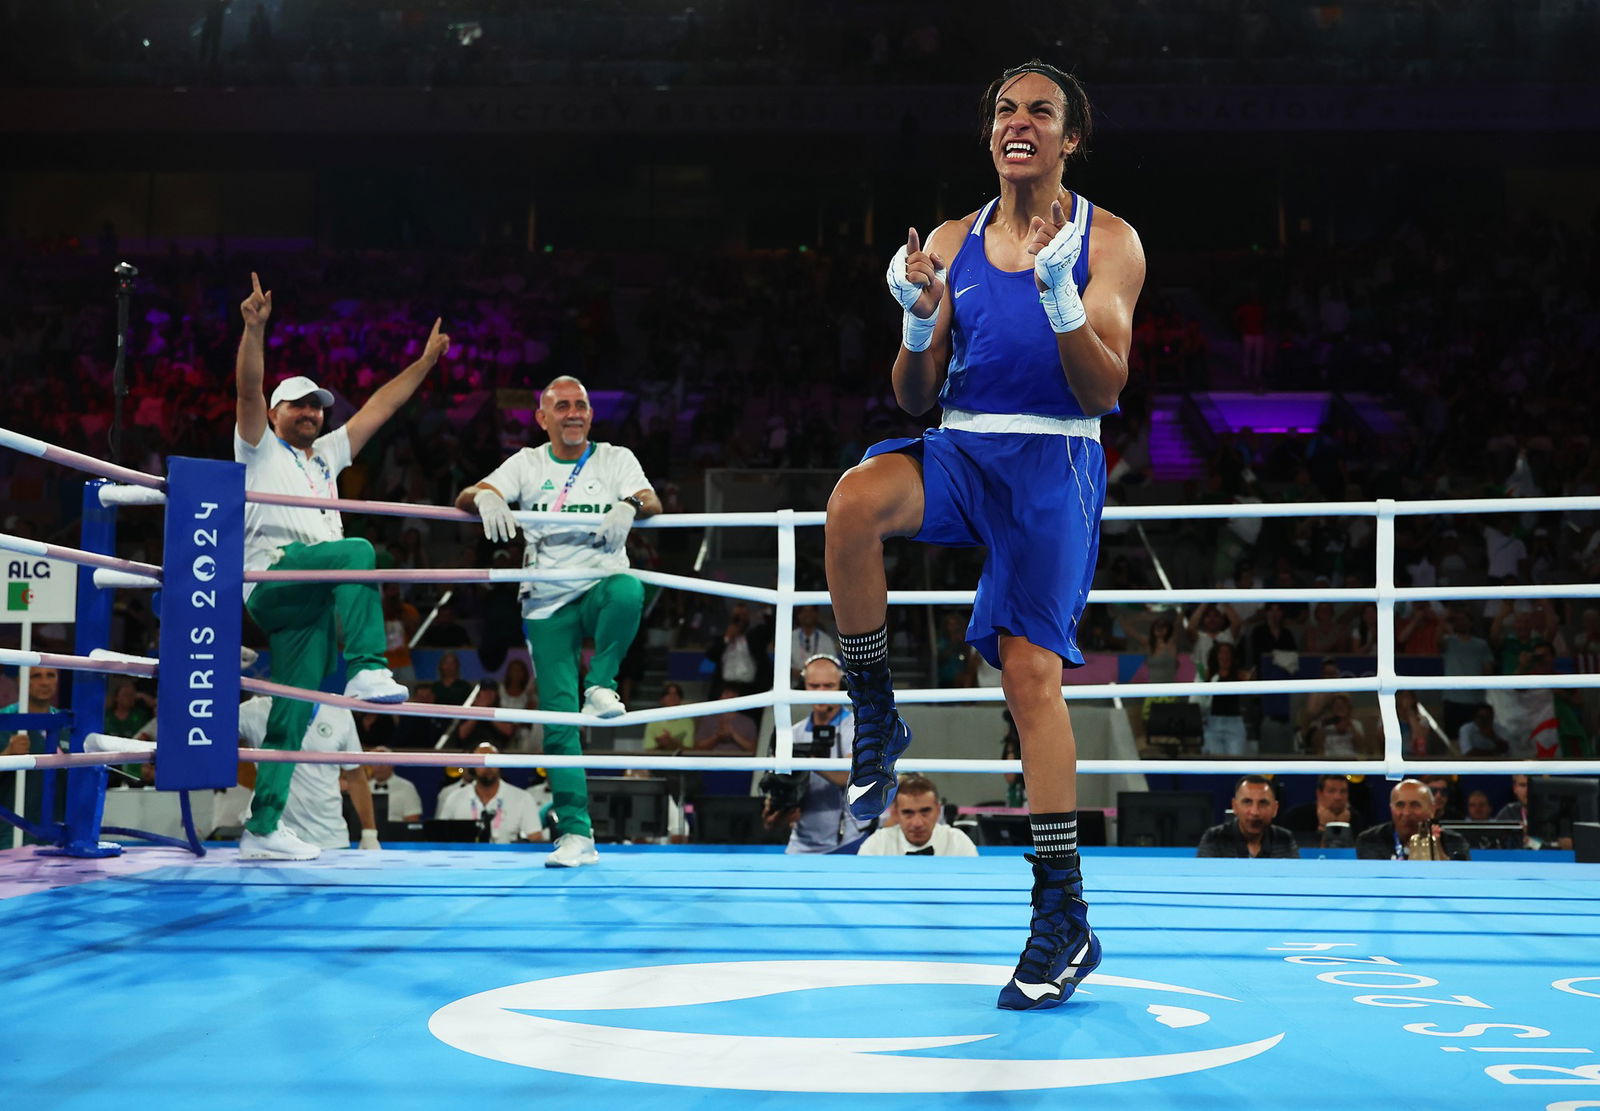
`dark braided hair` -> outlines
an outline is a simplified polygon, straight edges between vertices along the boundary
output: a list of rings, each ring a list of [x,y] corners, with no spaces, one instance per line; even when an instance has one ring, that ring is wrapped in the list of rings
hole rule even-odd
[[[1084,89],[1075,76],[1036,58],[1006,70],[987,87],[980,100],[980,141],[987,143],[992,130],[995,108],[1000,92],[1011,80],[1024,73],[1033,72],[1047,77],[1061,89],[1064,102],[1064,129],[1067,136],[1077,135],[1078,144],[1067,160],[1085,155],[1093,130],[1090,101]]]

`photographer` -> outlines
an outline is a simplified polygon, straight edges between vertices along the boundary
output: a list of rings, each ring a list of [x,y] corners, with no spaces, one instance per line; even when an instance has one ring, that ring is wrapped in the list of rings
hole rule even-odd
[[[849,774],[845,771],[769,773],[762,777],[763,823],[769,831],[792,826],[786,853],[826,853],[859,838],[867,827],[856,822],[846,806],[845,789]],[[848,705],[817,704],[806,718],[793,726],[793,746],[796,756],[845,758],[851,756],[854,736],[854,720]],[[837,660],[825,654],[806,659],[800,670],[805,690],[836,691],[843,689],[843,671]]]

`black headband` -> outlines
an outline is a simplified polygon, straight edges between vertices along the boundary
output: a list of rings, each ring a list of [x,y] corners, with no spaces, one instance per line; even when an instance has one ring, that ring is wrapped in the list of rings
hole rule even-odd
[[[1070,95],[1063,79],[1066,76],[1063,71],[1044,63],[1033,63],[1016,67],[1003,73],[1001,89],[996,90],[997,98],[1006,83],[1025,73],[1034,73],[1045,76],[1057,85],[1063,96],[1064,101],[1070,102]]]

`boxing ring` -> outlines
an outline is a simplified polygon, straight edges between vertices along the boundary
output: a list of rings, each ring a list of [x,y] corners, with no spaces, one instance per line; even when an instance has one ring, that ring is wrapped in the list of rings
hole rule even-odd
[[[232,785],[238,761],[339,759],[232,747],[225,710],[241,690],[350,706],[351,700],[240,677],[227,652],[197,652],[194,629],[217,628],[244,583],[288,576],[245,571],[229,532],[245,498],[217,462],[171,460],[166,478],[125,470],[0,429],[0,446],[89,472],[81,549],[0,536],[0,548],[81,565],[76,652],[0,651],[0,663],[75,670],[68,751],[0,758],[0,770],[67,777],[65,812],[29,825],[49,845],[0,853],[0,917],[13,1013],[33,1032],[0,1048],[0,1089],[19,1107],[167,1106],[527,1098],[555,1105],[818,1107],[819,1096],[923,1106],[1037,1107],[1053,1088],[1096,1107],[1231,1107],[1245,1101],[1333,1108],[1373,1099],[1557,1109],[1600,1107],[1599,869],[1559,853],[1466,863],[1355,862],[1330,849],[1298,861],[1196,860],[1180,851],[1084,849],[1087,895],[1107,959],[1066,1008],[1038,1014],[995,1011],[992,1001],[1026,935],[1027,870],[1015,850],[986,848],[978,859],[817,857],[671,846],[605,847],[599,867],[542,869],[536,847],[491,847],[334,853],[312,862],[239,864],[232,850],[186,841],[123,846],[100,840],[106,765],[148,759],[97,733],[107,674],[155,676],[159,705],[203,713],[158,731],[157,785],[176,790]],[[1593,761],[1403,760],[1395,691],[1531,687],[1530,678],[1397,675],[1392,614],[1399,601],[1597,597],[1600,586],[1396,588],[1393,573],[1396,516],[1506,511],[1505,501],[1488,500],[1107,508],[1106,520],[1361,515],[1375,518],[1379,574],[1376,589],[1094,591],[1090,602],[1373,601],[1380,608],[1377,675],[1230,683],[1229,693],[1373,692],[1386,726],[1380,759],[1293,761],[1293,773],[1593,772]],[[781,688],[743,698],[635,712],[611,720],[501,708],[400,704],[382,712],[605,727],[773,706],[776,749],[770,758],[369,753],[368,763],[614,768],[835,769],[845,762],[795,758],[789,741],[795,706],[845,698]],[[749,587],[639,570],[644,581],[774,605],[774,675],[788,676],[792,607],[828,598],[794,589],[796,530],[821,524],[822,514],[788,512],[654,518],[641,527],[766,527],[778,533],[776,587]],[[158,659],[104,652],[112,590],[160,588],[163,641]],[[166,505],[165,565],[135,564],[112,555],[119,506]],[[1258,760],[1083,761],[1081,773],[1282,771]],[[338,581],[504,582],[585,575],[491,570],[341,573]],[[441,507],[273,497],[280,503],[475,522]],[[1193,695],[1193,684],[1068,685],[1069,699]],[[1017,772],[1014,760],[916,760],[914,747],[902,770]],[[1000,690],[902,690],[902,704],[999,701]],[[970,604],[970,591],[894,592],[891,604]],[[1593,498],[1517,499],[1518,512],[1595,509]],[[1593,686],[1593,676],[1540,675],[1538,687]]]

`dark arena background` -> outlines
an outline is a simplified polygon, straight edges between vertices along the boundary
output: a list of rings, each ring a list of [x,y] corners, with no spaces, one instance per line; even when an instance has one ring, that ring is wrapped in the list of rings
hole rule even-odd
[[[1565,1111],[1600,1107],[1600,366],[1600,4],[1590,0],[1065,0],[1058,4],[595,0],[0,0],[0,567],[0,923],[10,1036],[0,1051],[0,1102],[20,1108],[363,1106],[524,1100],[545,1107],[1031,1107],[1071,1100],[1093,1108],[1414,1105]],[[1005,69],[1036,58],[1076,74],[1093,104],[1094,134],[1065,184],[1136,228],[1148,262],[1119,409],[1101,421],[1109,490],[1092,593],[1076,635],[1086,663],[1063,676],[1077,744],[1084,894],[1106,957],[1063,1008],[1018,1014],[993,1007],[1026,938],[1028,793],[999,676],[964,639],[985,551],[887,541],[890,665],[913,743],[900,766],[935,780],[943,823],[973,840],[976,857],[788,853],[768,772],[845,770],[791,729],[846,696],[798,689],[806,657],[836,650],[821,523],[833,486],[871,444],[941,423],[898,407],[889,381],[902,323],[883,273],[907,234],[968,216],[997,193],[980,93]],[[265,382],[302,374],[332,393],[327,426],[343,424],[425,350],[436,318],[450,348],[339,479],[345,533],[374,547],[389,665],[407,701],[387,706],[345,698],[342,668],[315,699],[352,715],[361,754],[300,758],[342,784],[350,845],[305,861],[241,857],[245,803],[274,758],[244,726],[194,766],[179,729],[198,663],[168,664],[182,594],[241,591],[241,498],[169,460],[234,460],[235,362],[253,272],[272,295]],[[522,552],[448,506],[522,446],[544,447],[539,391],[565,374],[588,386],[595,440],[631,449],[664,508],[626,541],[645,615],[617,674],[622,717],[541,711],[516,595]],[[1196,857],[1208,826],[1235,832],[1236,780],[1261,775],[1294,860]],[[551,868],[551,772],[587,766],[597,866]],[[492,785],[491,768],[538,809],[530,835],[495,844],[489,822],[442,817],[451,795]],[[1385,825],[1400,780],[1422,779],[1451,860],[1424,861]],[[242,618],[243,694],[272,693],[270,634]],[[210,497],[234,515],[214,556],[176,509]],[[582,723],[582,756],[551,754],[545,729]],[[733,672],[732,644],[747,646],[756,676]]]

